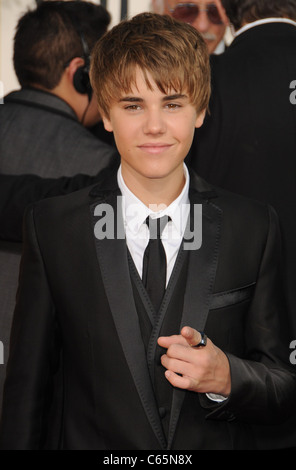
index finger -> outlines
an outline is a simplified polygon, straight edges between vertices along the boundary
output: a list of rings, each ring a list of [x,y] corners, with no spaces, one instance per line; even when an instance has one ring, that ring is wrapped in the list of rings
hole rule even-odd
[[[170,336],[165,336],[159,337],[157,343],[158,341],[159,346],[163,347],[164,348],[168,348],[173,344],[177,344],[186,345],[188,344],[185,338],[181,335],[172,335]]]
[[[188,344],[193,347],[200,343],[201,339],[201,335],[200,332],[191,327],[187,326],[186,326],[182,328],[181,333],[181,334],[187,342],[187,344]]]

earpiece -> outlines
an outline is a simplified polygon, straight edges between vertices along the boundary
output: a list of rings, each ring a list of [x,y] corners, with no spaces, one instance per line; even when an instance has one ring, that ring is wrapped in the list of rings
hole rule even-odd
[[[87,94],[89,98],[89,100],[91,100],[92,94],[92,90],[89,77],[89,69],[85,65],[80,67],[76,70],[76,71],[73,77],[73,84],[76,91],[81,94]]]
[[[90,82],[89,76],[90,58],[90,54],[88,46],[86,41],[82,32],[78,30],[78,33],[80,37],[83,50],[83,57],[85,64],[77,69],[73,77],[73,83],[74,87],[78,93],[83,94],[87,94],[90,102],[92,95],[92,88]]]

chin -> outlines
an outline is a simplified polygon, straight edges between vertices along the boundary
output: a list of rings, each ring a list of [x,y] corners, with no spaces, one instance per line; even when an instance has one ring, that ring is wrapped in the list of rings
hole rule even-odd
[[[170,168],[159,165],[159,166],[153,168],[147,169],[141,173],[143,176],[149,179],[156,179],[154,180],[162,179],[166,179],[175,174],[178,167]],[[183,162],[182,164],[182,172],[183,170]]]

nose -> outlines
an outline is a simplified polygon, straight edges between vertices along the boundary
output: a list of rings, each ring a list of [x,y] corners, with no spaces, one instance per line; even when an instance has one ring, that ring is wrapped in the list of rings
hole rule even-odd
[[[161,109],[154,109],[152,110],[147,110],[145,114],[145,119],[143,127],[143,130],[145,134],[157,135],[162,134],[166,132],[166,126],[163,114]]]
[[[211,24],[208,18],[207,12],[205,11],[204,7],[201,7],[200,10],[199,14],[195,20],[192,24],[193,27],[199,31],[205,33],[203,32],[207,32],[209,29]]]

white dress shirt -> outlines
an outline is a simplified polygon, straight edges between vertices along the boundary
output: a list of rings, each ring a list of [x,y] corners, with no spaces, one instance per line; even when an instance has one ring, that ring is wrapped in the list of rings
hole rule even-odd
[[[219,43],[215,49],[213,53],[215,55],[219,55],[225,52],[226,47],[225,46],[225,42],[223,38]]]
[[[124,224],[127,245],[136,267],[141,278],[142,278],[143,256],[149,241],[149,229],[145,222],[147,217],[158,218],[166,215],[172,220],[168,222],[162,233],[161,239],[165,250],[167,261],[167,277],[166,284],[168,284],[184,234],[190,210],[188,191],[189,191],[189,174],[186,165],[184,164],[185,183],[181,193],[169,206],[162,206],[158,207],[152,206],[148,207],[133,194],[126,185],[123,179],[120,166],[118,173],[118,184],[122,194],[122,212]]]

